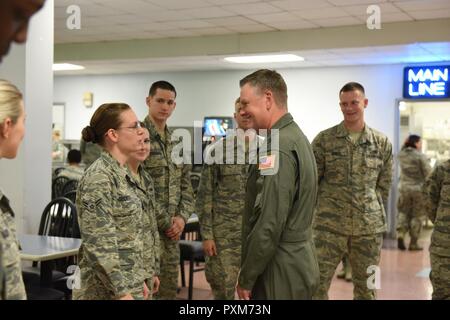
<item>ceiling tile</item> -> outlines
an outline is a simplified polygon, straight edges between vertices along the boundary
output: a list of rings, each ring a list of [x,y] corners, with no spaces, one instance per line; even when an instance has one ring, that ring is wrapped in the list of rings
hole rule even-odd
[[[288,12],[282,12],[280,13],[267,14],[259,15],[248,15],[247,17],[251,19],[262,23],[266,23],[284,21],[296,21],[299,19],[298,16]]]
[[[66,8],[70,6],[71,5],[83,5],[90,4],[94,1],[90,0],[55,0],[54,3],[55,8],[62,7]]]
[[[361,25],[366,23],[362,21],[360,21],[362,20],[354,17],[336,17],[338,18],[318,19],[314,19],[310,21],[322,27],[330,27],[340,26]]]
[[[190,0],[186,1],[174,0],[150,0],[147,2],[149,2],[156,5],[170,10],[189,9],[207,7],[211,6],[210,5],[207,1],[201,0]]]
[[[381,23],[401,22],[404,21],[413,21],[414,19],[409,15],[405,13],[382,13],[381,16]]]
[[[94,4],[90,3],[92,4],[88,4],[82,5],[80,6],[81,12],[81,16],[84,17],[101,17],[111,15],[116,15],[121,14],[126,12],[120,9],[114,8],[113,8],[101,5]]]
[[[167,24],[172,26],[176,28],[186,29],[193,28],[210,28],[215,26],[207,22],[202,20],[196,20],[184,20],[167,22]]]
[[[307,9],[324,8],[329,8],[333,6],[325,0],[317,0],[313,1],[309,0],[283,0],[281,1],[272,1],[271,4],[282,9],[290,11],[293,10],[303,10]]]
[[[368,9],[368,5],[351,5],[353,6],[348,6],[342,7],[343,10],[348,13],[355,16],[368,16],[367,9]],[[394,5],[390,3],[380,3],[378,4],[377,4],[380,8],[381,15],[383,16],[388,13],[400,13],[403,11]]]
[[[166,9],[159,6],[155,5],[149,3],[144,0],[126,0],[126,6],[123,0],[93,0],[93,3],[98,4],[110,8],[118,9],[125,12],[134,12],[143,14],[147,12],[165,11]]]
[[[231,17],[218,18],[210,19],[205,19],[203,20],[213,25],[226,27],[244,25],[246,26],[254,24],[258,24],[257,22],[252,20],[245,17],[238,16],[235,16]]]
[[[413,1],[403,1],[395,2],[395,5],[402,9],[403,10],[408,13],[410,12],[417,11],[429,11],[447,8],[450,8],[450,1],[446,0],[426,0],[428,1],[420,0],[415,0]]]
[[[227,10],[236,14],[245,15],[250,15],[265,14],[281,12],[283,10],[279,8],[271,5],[267,3],[247,3],[249,4],[233,5],[223,6],[223,8]]]
[[[311,9],[296,11],[292,12],[302,18],[310,20],[319,19],[335,18],[342,17],[347,17],[350,15],[343,10],[343,9],[335,7],[331,8],[327,8],[326,10],[322,9]]]
[[[205,7],[207,8],[202,8],[183,10],[179,11],[189,16],[200,19],[215,18],[226,17],[235,16],[235,14],[223,8],[217,7]]]
[[[313,24],[313,23],[301,20],[297,20],[299,21],[283,21],[267,23],[268,26],[273,27],[279,30],[290,30],[307,29],[318,28],[318,25]]]
[[[164,22],[171,21],[186,20],[190,20],[194,19],[194,17],[189,15],[185,10],[165,10],[167,11],[157,12],[152,12],[144,15],[149,18],[147,19],[151,22]]]
[[[409,12],[409,15],[415,19],[430,19],[449,18],[450,16],[450,8],[446,8],[448,9],[444,9],[429,11],[415,11]]]

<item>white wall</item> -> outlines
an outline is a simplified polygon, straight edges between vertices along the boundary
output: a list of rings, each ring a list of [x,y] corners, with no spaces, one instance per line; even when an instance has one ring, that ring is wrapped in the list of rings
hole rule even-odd
[[[79,139],[82,128],[87,125],[96,107],[105,102],[120,101],[129,103],[135,110],[139,118],[143,118],[148,112],[144,101],[151,83],[158,80],[166,80],[174,84],[178,92],[177,108],[169,122],[171,126],[193,126],[194,121],[200,121],[206,116],[228,116],[232,115],[235,98],[239,96],[239,80],[252,71],[218,71],[214,72],[191,72],[96,76],[61,76],[55,78],[54,101],[66,103],[66,139]],[[396,100],[402,97],[403,65],[375,65],[373,66],[350,66],[331,68],[315,68],[279,70],[288,84],[289,110],[306,135],[311,141],[320,131],[335,125],[343,120],[338,103],[338,92],[345,83],[356,80],[364,85],[369,102],[366,112],[366,121],[368,125],[386,134],[395,147],[396,113]],[[394,184],[389,209],[388,225],[392,237],[395,231],[395,214],[396,184]],[[94,93],[94,108],[86,109],[82,104],[83,92],[90,91]]]
[[[18,233],[37,234],[40,218],[45,205],[51,200],[51,115],[53,89],[53,74],[52,70],[53,56],[53,13],[54,4],[53,0],[47,0],[44,7],[32,19],[30,23],[27,44],[19,46],[13,45],[11,52],[0,66],[0,78],[7,79],[17,85],[24,95],[26,117],[26,133],[17,158],[13,160],[1,159],[0,164],[0,187],[11,202],[11,206],[15,212]]]
[[[174,126],[192,126],[194,120],[202,120],[204,116],[217,115],[227,116],[232,115],[234,101],[239,95],[239,80],[251,71],[218,71],[216,72],[190,72],[99,76],[61,76],[55,78],[54,101],[66,103],[66,139],[79,139],[82,128],[87,125],[96,107],[105,102],[117,101],[128,102],[142,119],[147,113],[145,98],[152,82],[163,79],[173,83],[178,92],[177,107],[169,123]],[[361,82],[365,86],[369,104],[366,114],[367,124],[385,133],[392,141],[394,137],[394,114],[395,100],[402,95],[402,65],[385,65],[383,66],[363,66],[332,68],[316,68],[285,70],[279,70],[287,82],[289,99],[289,110],[310,140],[320,131],[342,121],[342,116],[338,104],[338,91],[346,82],[353,81]],[[94,107],[90,109],[85,108],[82,103],[83,92],[90,91],[94,93]]]
[[[24,158],[24,145],[23,142],[19,149],[16,159],[12,160],[4,159],[0,159],[0,189],[4,192],[5,196],[9,198],[11,206],[15,214],[17,229],[20,234],[23,230],[23,227],[25,223],[24,210],[23,206],[24,200],[24,170],[22,170],[25,161]],[[0,66],[0,79],[7,79],[16,85],[21,92],[24,92],[25,88],[25,47],[23,46],[12,45],[10,53],[2,62]],[[25,139],[27,139],[27,133],[25,133]]]

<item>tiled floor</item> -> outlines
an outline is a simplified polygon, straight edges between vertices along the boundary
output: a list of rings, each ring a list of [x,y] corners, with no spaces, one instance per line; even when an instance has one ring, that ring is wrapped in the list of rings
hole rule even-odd
[[[390,240],[386,240],[382,251],[380,267],[381,267],[381,289],[376,293],[379,300],[426,300],[431,298],[432,288],[428,276],[430,266],[428,250],[431,229],[425,229],[420,244],[424,247],[423,251],[414,252],[408,251],[400,251],[396,249],[396,241]],[[350,300],[352,297],[353,286],[351,282],[339,279],[335,276],[332,282],[329,294],[330,299]],[[194,273],[194,290],[193,299],[198,300],[208,300],[213,298],[210,288],[205,278],[204,271]],[[178,299],[187,299],[187,288],[182,288],[178,295]],[[408,245],[409,238],[405,241]],[[186,265],[186,275],[188,268]]]

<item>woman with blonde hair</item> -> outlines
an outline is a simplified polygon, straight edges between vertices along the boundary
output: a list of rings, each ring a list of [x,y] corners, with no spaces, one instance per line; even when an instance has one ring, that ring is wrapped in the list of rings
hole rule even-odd
[[[26,299],[26,294],[22,276],[18,241],[16,235],[16,230],[14,213],[9,204],[9,200],[0,189],[0,300],[22,300]],[[22,94],[14,85],[5,80],[0,80],[0,158],[15,159],[18,149],[23,139],[25,131],[25,114]]]

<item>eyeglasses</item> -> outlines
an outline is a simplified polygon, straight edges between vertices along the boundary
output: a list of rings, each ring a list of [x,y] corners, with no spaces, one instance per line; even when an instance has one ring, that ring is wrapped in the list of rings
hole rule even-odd
[[[143,128],[145,128],[145,124],[143,122],[137,121],[134,123],[134,125],[126,127],[120,127],[115,130],[124,129],[133,129],[137,130]]]

